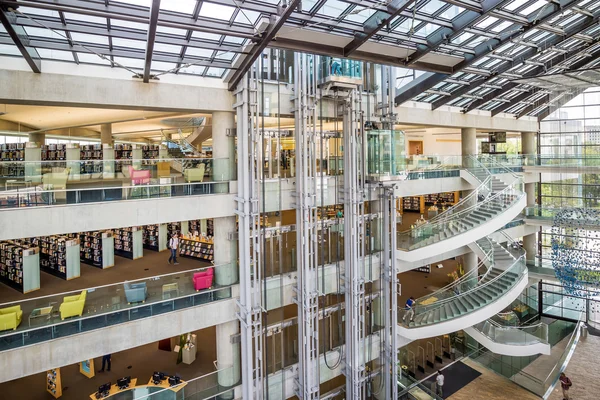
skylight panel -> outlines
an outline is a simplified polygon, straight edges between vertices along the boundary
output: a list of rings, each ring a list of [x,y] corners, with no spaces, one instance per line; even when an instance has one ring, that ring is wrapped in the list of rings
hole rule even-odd
[[[530,0],[515,0],[503,8],[510,11],[513,11],[523,5],[527,3]]]
[[[187,34],[187,30],[175,28],[160,26],[161,25],[157,26],[157,32],[173,35],[181,36],[185,36]]]
[[[240,45],[244,43],[246,39],[240,37],[232,36],[225,36],[224,41],[225,42],[235,44],[240,44]]]
[[[225,20],[230,20],[232,15],[236,8],[233,7],[206,2],[203,2],[200,11],[200,16],[206,17],[214,19]]]
[[[166,1],[161,1],[160,10],[166,10],[181,13],[193,15],[197,0],[168,0]]]
[[[172,63],[159,61],[152,61],[151,66],[151,70],[160,71],[169,71],[174,69],[178,66],[177,65],[176,63]]]
[[[372,15],[376,12],[376,11],[370,8],[362,9],[364,8],[357,7],[348,15],[344,18],[346,19],[344,20],[356,22],[362,24]],[[361,11],[356,11],[359,10]]]
[[[82,44],[86,43],[90,43],[104,45],[108,46],[109,42],[108,41],[108,37],[98,35],[86,34],[75,32],[71,32],[71,38],[76,42],[82,43]]]
[[[302,0],[301,3],[302,12],[309,13],[314,6],[317,2],[317,0]]]
[[[14,45],[6,45],[0,44],[0,54],[5,55],[16,55],[20,56],[21,54],[18,48]]]
[[[238,23],[244,24],[255,25],[257,21],[260,16],[260,13],[255,11],[240,9],[240,11],[237,15],[234,21]]]
[[[504,21],[490,29],[493,32],[497,33],[501,32],[511,25],[512,23],[508,21]]]
[[[110,19],[111,26],[116,26],[125,28],[141,30],[145,32],[147,32],[148,28],[148,24],[134,22],[126,21],[114,18]]]
[[[232,61],[236,54],[237,53],[235,53],[231,51],[226,52],[222,51],[219,51],[215,57],[215,59],[223,60],[228,61]]]
[[[210,67],[206,70],[205,74],[206,76],[217,77],[219,78],[222,77],[225,72],[225,69],[223,68]]]
[[[485,41],[489,39],[488,38],[484,36],[477,36],[472,40],[464,45],[470,48],[473,48]]]
[[[212,57],[213,51],[213,50],[192,47],[188,47],[185,54],[187,56],[192,56],[199,57],[208,58]]]
[[[77,53],[76,53],[80,63],[101,64],[110,66],[111,65],[110,61],[101,58],[94,54],[90,53],[87,53],[79,52]]]
[[[473,34],[466,32],[465,32],[456,37],[452,40],[453,45],[454,44],[460,44],[466,41],[474,36]]]
[[[118,47],[130,48],[141,49],[145,49],[146,47],[146,42],[137,40],[124,39],[115,37],[114,38],[113,36],[112,41],[113,46]]]
[[[192,37],[205,40],[212,41],[218,41],[221,39],[221,35],[214,34],[210,33],[194,31],[192,34]]]
[[[183,73],[197,75],[202,75],[206,69],[206,67],[204,66],[193,65],[186,67],[179,70],[180,73]]]
[[[47,38],[58,39],[65,39],[66,35],[64,31],[60,30],[50,30],[45,28],[33,27],[23,27],[28,36],[35,36]]]
[[[155,43],[154,47],[154,51],[161,52],[176,54],[180,54],[182,47],[182,46],[166,44],[162,43]]]
[[[430,23],[426,23],[423,27],[418,30],[415,34],[421,36],[426,37],[428,36],[439,28],[439,25],[437,25]]]
[[[36,15],[54,17],[59,18],[59,13],[56,11],[49,10],[30,7],[19,6],[19,11],[27,15]]]
[[[453,19],[465,10],[464,8],[454,5],[453,5],[447,9],[438,16],[440,17],[449,20]]]
[[[100,24],[106,26],[107,21],[106,18],[104,18],[92,16],[80,14],[65,12],[64,15],[67,20],[72,20],[80,22],[86,22]]]
[[[419,11],[427,14],[432,15],[445,5],[447,3],[442,3],[441,1],[437,0],[431,0],[424,6],[419,9]]]
[[[151,0],[112,0],[113,3],[121,3],[131,5],[135,5],[139,6],[150,7],[152,2]]]
[[[539,0],[534,3],[519,12],[519,14],[524,15],[522,16],[527,16],[535,12],[539,12],[539,9],[549,4],[547,1],[543,0]]]
[[[393,29],[394,32],[403,33],[408,33],[411,28],[413,25],[412,20],[405,18],[400,24]]]
[[[328,0],[321,8],[317,13],[331,17],[338,17],[348,8],[349,4],[336,0]]]
[[[481,29],[485,29],[486,28],[492,24],[498,21],[498,19],[494,17],[488,17],[486,18],[474,26]]]
[[[45,49],[38,48],[37,51],[41,58],[48,59],[64,61],[74,61],[72,53],[68,51],[64,51]]]

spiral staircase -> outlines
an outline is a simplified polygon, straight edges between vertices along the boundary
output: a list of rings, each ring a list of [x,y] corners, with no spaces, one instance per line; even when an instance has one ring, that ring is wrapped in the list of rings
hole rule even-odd
[[[524,329],[502,326],[490,319],[510,305],[528,285],[528,274],[524,251],[513,243],[511,238],[506,237],[508,245],[493,241],[489,236],[498,231],[519,214],[527,206],[522,178],[492,158],[471,156],[463,159],[463,169],[478,186],[458,203],[423,225],[398,234],[398,248],[396,255],[399,263],[411,264],[423,259],[433,260],[437,255],[441,261],[445,252],[463,246],[468,246],[479,258],[478,268],[473,269],[451,284],[417,300],[412,321],[407,319],[404,310],[399,310],[397,331],[399,342],[404,344],[408,341],[447,334],[460,330],[468,330],[476,340],[481,339],[487,346],[492,345],[503,354],[519,351],[532,352],[546,352],[548,348],[542,337],[538,342]],[[522,343],[516,348],[517,338],[523,338]]]

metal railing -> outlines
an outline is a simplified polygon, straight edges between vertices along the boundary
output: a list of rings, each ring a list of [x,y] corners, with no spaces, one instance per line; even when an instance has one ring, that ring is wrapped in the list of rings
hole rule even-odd
[[[92,330],[195,306],[231,297],[231,285],[219,285],[215,283],[208,289],[197,291],[194,284],[193,277],[196,272],[204,271],[206,266],[195,269],[106,285],[0,304],[0,309],[11,307],[19,307],[22,313],[20,324],[13,330],[0,332],[0,351],[3,351]],[[67,313],[63,315],[60,309],[66,297],[79,296],[84,290],[86,292],[80,316],[66,317]],[[223,264],[211,268],[232,268],[233,264]]]

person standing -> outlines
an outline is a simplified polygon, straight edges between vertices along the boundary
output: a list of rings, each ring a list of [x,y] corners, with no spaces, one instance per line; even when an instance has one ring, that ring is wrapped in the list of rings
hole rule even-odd
[[[436,395],[440,397],[441,398],[443,398],[443,390],[444,380],[444,376],[441,371],[442,370],[438,370],[436,380]]]
[[[179,242],[178,236],[177,233],[174,233],[169,242],[169,246],[170,250],[171,253],[168,262],[170,265],[172,260],[174,265],[178,265],[177,258],[177,253]]]
[[[111,369],[111,354],[107,354],[102,357],[102,366],[100,370],[97,372],[103,372],[105,371],[105,367],[107,367],[106,369],[109,373]]]
[[[416,301],[415,300],[413,296],[412,296],[406,301],[405,308],[405,313],[403,319],[403,323],[407,324],[413,321],[414,315],[414,305]],[[410,322],[407,322],[407,318],[408,320]]]
[[[571,380],[568,378],[564,372],[561,372],[559,379],[560,380],[563,396],[563,400],[569,400],[569,394],[568,392],[572,384]]]

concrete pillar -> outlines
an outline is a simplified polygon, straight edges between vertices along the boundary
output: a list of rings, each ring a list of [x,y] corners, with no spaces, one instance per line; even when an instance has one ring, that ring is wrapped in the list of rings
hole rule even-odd
[[[214,112],[212,115],[212,136],[213,158],[213,167],[212,172],[214,181],[226,181],[234,179],[235,173],[235,158],[234,156],[235,148],[234,136],[228,136],[228,131],[232,131],[235,127],[235,114],[228,112]],[[229,185],[217,185],[215,187],[215,192],[220,193],[227,189]]]
[[[217,359],[217,364],[219,371],[217,376],[219,385],[225,387],[231,387],[237,384],[240,380],[240,343],[234,343],[233,336],[240,333],[239,325],[238,321],[233,321],[222,324],[216,326],[216,337]],[[234,399],[233,393],[229,393],[219,396],[220,399]]]
[[[112,134],[112,126],[109,122],[108,124],[101,124],[101,143],[104,144],[108,144],[112,146],[114,144],[114,140]]]
[[[469,252],[465,254],[464,253],[463,258],[464,263],[463,268],[466,275],[471,271],[476,270],[478,265],[478,259],[477,255],[473,252]],[[477,272],[472,272],[473,274],[472,279],[467,279],[470,283],[469,287],[477,285]]]
[[[462,153],[461,153],[463,157],[469,155],[477,155],[476,128],[461,128],[461,149]]]
[[[44,145],[45,143],[45,133],[41,132],[39,133],[29,133],[28,138],[28,142],[33,142],[37,143],[40,147]]]
[[[214,240],[215,284],[222,286],[226,286],[238,283],[239,278],[237,258],[237,244],[235,240],[229,240],[229,234],[236,231],[236,222],[235,217],[225,217],[221,218],[214,218],[213,222],[214,232]],[[229,290],[216,291],[216,297],[229,297]]]
[[[533,156],[526,160],[529,165],[535,165],[536,146],[535,142],[536,134],[535,132],[522,132],[521,135],[522,155]],[[536,234],[534,233],[523,237],[523,246],[526,253],[526,259],[527,263],[534,263],[537,252],[536,241]],[[524,187],[527,197],[527,205],[532,206],[536,204],[536,200],[535,189],[536,183],[525,183]]]

